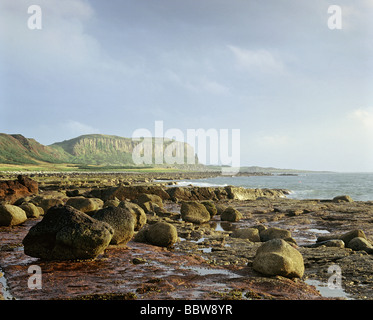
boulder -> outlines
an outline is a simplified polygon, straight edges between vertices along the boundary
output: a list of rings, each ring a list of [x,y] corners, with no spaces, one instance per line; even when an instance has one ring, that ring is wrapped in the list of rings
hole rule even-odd
[[[261,231],[260,230],[260,235],[261,241],[265,242],[274,239],[287,239],[291,238],[291,232],[288,230],[283,229],[279,228],[272,227]]]
[[[116,199],[110,199],[112,200],[107,200],[104,202],[104,206],[103,206],[104,208],[107,207],[111,206],[118,207],[121,202],[120,200]]]
[[[153,224],[147,229],[145,237],[146,237],[147,242],[153,245],[159,246],[162,247],[169,247],[176,243],[178,239],[178,235],[176,227],[171,224],[164,222],[160,222]]]
[[[332,201],[337,203],[342,202],[353,202],[353,200],[350,196],[346,195],[340,195],[342,196],[337,196],[332,199]]]
[[[201,203],[205,206],[207,210],[210,214],[210,216],[211,218],[217,214],[217,209],[214,203],[210,201],[202,201]]]
[[[19,206],[22,210],[24,210],[25,211],[27,218],[37,218],[41,215],[41,211],[39,207],[36,206],[32,203],[25,203]]]
[[[259,233],[259,230],[256,228],[243,228],[241,229],[237,229],[232,232],[230,236],[234,238],[247,239],[250,241],[255,242],[259,242],[261,241]]]
[[[182,220],[198,224],[206,223],[206,222],[210,221],[210,214],[204,205],[198,202],[192,201],[188,201],[190,202],[184,202],[182,203],[180,213],[181,211],[181,216]]]
[[[103,208],[104,203],[101,199],[97,198],[74,197],[73,197],[67,200],[66,205],[72,206],[73,207],[78,210],[88,214],[94,212]]]
[[[346,247],[348,247],[349,242],[354,238],[358,237],[366,239],[366,237],[364,231],[360,229],[355,229],[353,230],[352,230],[343,234],[336,234],[322,235],[317,238],[317,243],[329,240],[333,240],[337,239],[342,240],[345,244]]]
[[[227,207],[221,215],[221,220],[224,221],[234,222],[238,221],[243,218],[242,214],[239,211],[232,207]]]
[[[301,278],[304,273],[304,264],[303,257],[300,252],[285,241],[281,239],[274,239],[266,242],[261,246],[258,249],[253,261],[253,269],[265,275],[272,276],[282,276],[290,278]]]
[[[367,239],[360,237],[356,237],[352,239],[351,239],[348,244],[348,248],[349,248],[355,251],[365,251],[368,253],[372,254],[373,252],[373,246],[369,243]]]
[[[127,209],[118,207],[106,207],[106,208],[99,210],[92,215],[93,218],[108,224],[113,228],[114,232],[110,244],[118,244],[120,243],[125,244],[132,239],[134,233],[135,223],[135,219],[131,212]]]
[[[49,209],[41,221],[32,227],[23,240],[24,250],[25,254],[30,256],[47,260],[64,260],[87,259],[93,259],[103,252],[110,242],[114,232],[113,228],[109,224],[94,219],[82,212],[70,206],[56,206]]]
[[[27,220],[27,216],[24,210],[17,206],[5,204],[6,205],[0,205],[0,226],[11,226],[18,225],[26,221]]]
[[[137,202],[142,208],[142,204],[148,202],[149,202],[153,203],[157,205],[161,208],[163,208],[163,203],[162,198],[157,195],[151,194],[147,194],[143,193],[137,198]]]
[[[34,204],[40,206],[46,213],[51,207],[56,206],[64,206],[65,202],[61,199],[55,198],[45,198],[47,199],[42,199],[36,203],[33,201]]]
[[[139,231],[146,223],[147,222],[147,218],[144,210],[138,205],[134,203],[127,201],[122,201],[119,205],[118,207],[124,208],[128,210],[133,216],[135,220],[134,223],[134,231]]]

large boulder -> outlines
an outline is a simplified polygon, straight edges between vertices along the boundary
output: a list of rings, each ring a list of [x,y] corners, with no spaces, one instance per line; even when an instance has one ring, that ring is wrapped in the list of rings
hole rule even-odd
[[[135,222],[135,218],[128,209],[117,207],[106,207],[106,208],[99,210],[93,214],[93,218],[107,223],[113,228],[114,232],[110,244],[118,244],[120,243],[125,244],[130,241],[134,234]]]
[[[184,202],[182,203],[180,212],[181,214],[181,218],[185,221],[186,221],[198,224],[206,223],[206,222],[210,221],[210,214],[209,212],[204,205],[198,202],[192,201],[187,201],[189,202]]]
[[[171,224],[164,222],[158,222],[158,223],[151,225],[148,229],[146,235],[147,242],[154,245],[162,247],[168,247],[173,245],[178,239],[178,235],[176,227]]]
[[[104,203],[101,199],[97,198],[74,197],[73,197],[67,200],[66,205],[72,206],[78,210],[88,214],[94,212],[103,208]]]
[[[169,247],[176,243],[178,239],[178,235],[176,227],[171,224],[164,222],[158,222],[140,230],[135,236],[134,241],[139,242],[147,243],[158,246],[163,247]]]
[[[290,278],[301,278],[304,273],[304,262],[303,257],[300,252],[285,241],[281,239],[275,239],[268,241],[258,248],[253,261],[253,269],[265,275],[272,276],[278,275]]]
[[[317,238],[317,242],[323,242],[325,241],[338,239],[343,241],[344,242],[346,247],[348,247],[350,241],[355,238],[358,237],[365,239],[367,239],[365,234],[363,230],[359,229],[356,229],[352,230],[342,234],[334,234],[322,235]]]
[[[27,218],[38,218],[43,210],[39,207],[36,206],[32,203],[25,203],[19,206],[22,210],[24,210],[27,216]]]
[[[216,215],[218,210],[217,209],[215,205],[212,201],[202,201],[201,203],[204,205],[210,214],[211,219],[212,218]]]
[[[243,218],[243,216],[239,211],[232,207],[227,207],[221,215],[220,217],[222,221],[236,222]]]
[[[147,218],[144,210],[138,205],[134,203],[127,201],[123,201],[117,206],[119,207],[127,209],[133,216],[135,220],[134,231],[138,231],[146,224],[147,220]]]
[[[96,257],[103,252],[110,242],[114,233],[113,228],[108,224],[92,218],[86,214],[70,206],[56,206],[49,209],[41,221],[32,227],[26,236],[23,240],[24,250],[25,254],[30,256],[47,260],[62,260],[91,259]]]
[[[17,206],[11,205],[0,205],[0,226],[11,226],[18,225],[26,221],[27,220],[27,216],[24,210]]]
[[[337,196],[332,199],[332,201],[337,203],[344,202],[353,202],[353,199],[348,195],[340,195],[342,196]]]

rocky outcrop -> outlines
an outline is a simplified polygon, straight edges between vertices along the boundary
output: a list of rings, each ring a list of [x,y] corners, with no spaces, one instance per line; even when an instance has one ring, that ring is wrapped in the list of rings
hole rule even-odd
[[[274,276],[278,275],[290,278],[301,278],[304,273],[304,263],[302,254],[285,241],[281,239],[274,239],[269,241],[268,241],[258,248],[253,261],[253,269],[265,275]]]
[[[290,191],[283,189],[248,189],[241,187],[225,186],[227,187],[196,187],[192,186],[188,187],[165,187],[153,185],[146,185],[126,186],[122,185],[117,187],[111,187],[100,189],[94,189],[89,194],[90,197],[96,197],[105,201],[107,200],[116,198],[122,201],[127,199],[132,200],[138,199],[143,194],[151,194],[159,196],[163,200],[171,200],[176,202],[181,201],[198,201],[211,200],[215,201],[227,199],[238,200],[255,200],[259,198],[267,198],[272,199],[286,196]]]
[[[103,252],[110,242],[114,233],[113,229],[109,224],[94,219],[82,212],[70,206],[60,206],[49,209],[42,220],[31,228],[23,240],[24,250],[25,254],[30,256],[47,260],[62,260],[91,259],[96,257]]]
[[[16,180],[0,181],[0,201],[3,201],[12,204],[18,199],[33,195],[38,193],[38,183],[35,181],[25,176],[19,175]]]

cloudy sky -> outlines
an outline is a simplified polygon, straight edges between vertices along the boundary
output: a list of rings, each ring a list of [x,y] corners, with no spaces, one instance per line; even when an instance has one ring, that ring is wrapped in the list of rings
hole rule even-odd
[[[251,165],[318,170],[351,171],[373,171],[373,0],[151,0],[0,0],[0,133],[20,133],[46,145],[92,132],[130,137],[136,129],[145,128],[153,132],[156,121],[163,121],[164,129],[176,128],[186,133],[188,129],[240,129],[241,165]],[[28,29],[28,6],[38,4],[42,11],[42,30]],[[342,10],[342,29],[328,29],[329,5],[338,5]]]

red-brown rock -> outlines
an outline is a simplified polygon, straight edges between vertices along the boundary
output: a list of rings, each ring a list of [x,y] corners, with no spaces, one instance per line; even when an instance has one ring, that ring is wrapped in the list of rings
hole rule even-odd
[[[14,203],[17,199],[39,193],[38,192],[38,183],[35,181],[25,176],[19,175],[16,180],[12,180],[0,181],[0,201],[4,201],[10,203]]]

